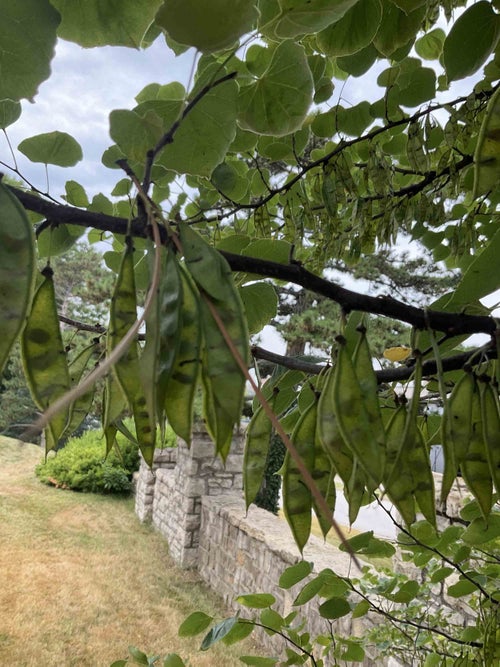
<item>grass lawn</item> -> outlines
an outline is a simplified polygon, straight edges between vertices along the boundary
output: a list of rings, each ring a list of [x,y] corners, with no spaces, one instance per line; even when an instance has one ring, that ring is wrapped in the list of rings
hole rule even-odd
[[[0,664],[21,667],[107,667],[115,660],[127,658],[127,645],[132,644],[149,653],[179,653],[191,667],[233,667],[239,663],[238,656],[245,653],[259,653],[248,643],[231,647],[215,647],[204,654],[198,651],[201,637],[189,640],[179,638],[176,631],[183,619],[193,611],[200,610],[219,618],[227,615],[215,596],[199,580],[195,573],[177,569],[169,557],[166,542],[148,526],[140,524],[133,511],[133,500],[66,491],[45,486],[36,479],[33,470],[40,457],[40,448],[0,436]]]

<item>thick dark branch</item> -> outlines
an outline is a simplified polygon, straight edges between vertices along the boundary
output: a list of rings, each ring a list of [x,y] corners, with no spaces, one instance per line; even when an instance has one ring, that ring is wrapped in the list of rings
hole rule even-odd
[[[121,234],[126,234],[128,221],[127,219],[77,208],[72,206],[55,203],[12,186],[6,185],[26,209],[43,215],[54,222],[94,228],[102,231]],[[145,237],[143,223],[138,220],[131,220],[131,236]]]
[[[298,370],[310,375],[317,375],[324,369],[326,364],[312,362],[277,354],[258,346],[252,346],[251,351],[254,358],[264,360],[294,370]],[[477,357],[478,352],[482,352],[487,358],[492,359],[496,358],[496,347],[492,345],[489,349],[480,348],[443,358],[441,364],[444,372],[460,370],[473,357]],[[394,368],[383,369],[375,371],[376,376],[379,384],[409,380],[414,370],[412,361],[409,364]],[[423,377],[433,377],[437,372],[437,365],[435,359],[428,359],[423,364]]]
[[[242,271],[289,282],[299,285],[315,293],[320,294],[338,303],[345,312],[357,311],[380,315],[406,322],[412,326],[422,330],[428,328],[445,333],[450,337],[464,334],[481,333],[493,334],[496,328],[495,320],[491,317],[433,311],[415,307],[386,296],[376,297],[362,294],[349,290],[309,272],[300,263],[292,263],[285,265],[269,261],[221,251],[233,271]]]
[[[232,253],[222,252],[233,271],[243,271],[299,285],[315,293],[320,294],[338,303],[345,312],[358,311],[390,317],[407,323],[419,329],[429,328],[445,333],[450,337],[466,334],[483,333],[493,335],[497,325],[492,317],[425,310],[388,297],[375,297],[354,292],[309,272],[300,263],[281,264],[274,262]],[[27,209],[43,214],[54,222],[79,225],[113,233],[125,234],[130,223],[130,236],[144,237],[148,233],[142,221],[135,219],[130,222],[126,219],[89,211],[47,201],[37,196],[9,186],[12,192]]]

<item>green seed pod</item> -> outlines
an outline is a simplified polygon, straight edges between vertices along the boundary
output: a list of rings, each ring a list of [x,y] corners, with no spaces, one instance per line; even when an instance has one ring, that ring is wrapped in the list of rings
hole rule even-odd
[[[481,411],[483,426],[483,434],[490,471],[496,492],[500,498],[500,411],[499,407],[498,396],[490,382],[483,382],[480,386]]]
[[[300,471],[287,450],[283,467],[283,505],[284,513],[296,543],[301,552],[309,538],[311,527],[312,495],[304,483]],[[315,450],[314,446],[317,416],[317,402],[313,402],[306,411],[302,413],[292,434],[292,440],[299,455],[307,469],[313,474],[315,459]]]
[[[202,356],[202,378],[204,389],[204,409],[207,428],[216,445],[216,449],[224,461],[229,451],[234,427],[239,421],[242,409],[245,385],[245,377],[225,337],[227,336],[245,365],[249,364],[248,334],[243,304],[232,279],[232,274],[228,264],[216,250],[208,245],[199,234],[186,225],[180,225],[179,229],[186,265],[201,293],[200,305],[201,321],[205,344],[204,352]]]
[[[335,368],[332,395],[335,414],[338,422],[340,432],[346,444],[367,473],[367,479],[371,489],[376,488],[382,479],[383,469],[383,461],[380,456],[380,445],[374,439],[364,397],[343,337],[338,337],[339,349]]]
[[[359,383],[371,430],[371,436],[375,441],[378,446],[378,455],[380,460],[378,469],[380,474],[379,484],[382,479],[382,475],[385,465],[386,446],[384,426],[382,420],[378,394],[378,387],[377,378],[373,369],[372,356],[369,347],[365,328],[362,326],[358,328],[360,335],[353,357],[353,364]]]
[[[356,459],[355,461],[352,470],[351,476],[346,486],[345,485],[346,498],[349,504],[349,521],[351,525],[354,523],[358,515],[360,508],[369,501],[369,495],[366,489],[366,472]]]
[[[116,422],[120,419],[127,408],[127,400],[117,380],[113,368],[106,377],[103,395],[103,406],[102,425],[106,441],[106,454],[107,456],[117,441],[115,440],[117,431]]]
[[[314,439],[314,465],[311,473],[314,481],[318,489],[328,506],[332,516],[335,509],[336,499],[335,470],[327,453],[319,441],[317,430],[318,417],[316,413],[316,419]],[[324,513],[320,510],[313,496],[312,502],[314,511],[324,538],[332,528],[331,524],[330,517],[325,517]]]
[[[261,487],[266,468],[272,430],[272,423],[261,405],[253,415],[247,428],[243,467],[243,481],[246,507],[247,509],[254,500]]]
[[[442,423],[442,439],[444,459],[444,469],[441,493],[441,501],[445,502],[451,488],[456,478],[460,466],[465,457],[468,450],[472,432],[472,408],[473,396],[476,390],[476,382],[472,372],[465,372],[457,382],[444,408]]]
[[[12,347],[24,324],[31,303],[36,272],[34,241],[32,226],[23,208],[13,194],[0,182],[0,312],[2,316],[0,342],[0,376]]]
[[[181,263],[179,266],[182,283],[182,290],[183,298],[180,319],[182,326],[178,335],[179,345],[171,373],[165,386],[165,401],[164,405],[168,420],[174,431],[189,445],[191,440],[193,416],[193,407],[200,369],[202,337],[199,303],[199,295],[190,277]]]
[[[148,465],[152,465],[156,439],[156,424],[153,416],[149,411],[140,376],[138,347],[136,342],[132,342],[128,349],[115,364],[114,369],[117,379],[132,409],[139,446],[144,458]],[[134,324],[136,320],[136,298],[133,253],[131,242],[127,242],[112,298],[108,336],[108,351],[113,350]]]
[[[490,512],[493,500],[492,492],[493,488],[492,479],[487,455],[483,430],[483,425],[479,389],[474,377],[474,392],[472,397],[471,416],[471,430],[469,446],[465,456],[460,465],[462,475],[469,489],[478,502],[480,508],[484,518],[486,519]]]
[[[168,383],[172,373],[176,357],[182,340],[183,284],[179,264],[176,257],[171,249],[167,249],[158,300],[159,342],[157,376],[157,403],[160,416],[162,416],[166,401],[166,394]]]
[[[393,414],[387,426],[386,435],[387,448],[386,467],[384,475],[384,484],[387,494],[398,510],[407,525],[411,525],[415,520],[416,516],[415,503],[412,491],[413,483],[411,472],[407,465],[395,467],[396,461],[399,461],[401,449],[404,441],[405,429],[407,418],[407,409],[401,405]],[[403,464],[407,460],[403,458]]]
[[[424,437],[418,425],[415,431],[414,440],[414,444],[409,454],[408,461],[412,473],[413,481],[414,496],[420,510],[429,523],[436,527],[435,496],[434,479],[430,464],[430,453],[426,445]]]
[[[335,470],[341,478],[345,486],[347,486],[351,477],[353,468],[353,454],[346,445],[340,432],[333,402],[334,369],[330,368],[327,372],[324,386],[319,399],[318,410],[317,433],[317,439],[328,455]]]
[[[70,435],[77,430],[91,409],[94,397],[95,384],[88,392],[72,403],[69,409],[70,415],[70,419],[65,430],[65,435]],[[94,341],[80,352],[80,353],[69,365],[70,382],[72,387],[77,385],[82,378],[85,371],[88,367],[99,348],[99,342]]]
[[[31,393],[36,404],[43,411],[70,389],[70,378],[67,360],[59,323],[54,287],[52,270],[48,265],[42,272],[43,280],[36,291],[33,299],[32,308],[22,335],[21,348],[25,373]],[[47,451],[56,447],[59,439],[64,431],[68,422],[69,412],[67,408],[56,414],[48,426]]]

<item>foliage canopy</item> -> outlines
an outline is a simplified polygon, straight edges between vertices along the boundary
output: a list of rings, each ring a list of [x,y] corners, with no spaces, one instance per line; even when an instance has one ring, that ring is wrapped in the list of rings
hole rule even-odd
[[[20,100],[35,98],[39,86],[48,76],[57,38],[89,48],[107,44],[146,49],[156,38],[177,55],[192,46],[199,50],[192,86],[152,83],[137,93],[135,108],[112,110],[108,130],[113,143],[102,152],[103,168],[120,170],[112,199],[100,193],[90,202],[80,183],[68,181],[63,203],[28,183],[26,188],[0,185],[0,363],[3,368],[13,344],[20,336],[26,373],[35,402],[42,411],[49,449],[67,433],[74,412],[100,377],[106,376],[103,427],[111,449],[124,409],[130,407],[145,460],[152,462],[158,425],[162,434],[166,418],[179,435],[189,442],[197,383],[203,387],[203,417],[220,455],[226,457],[241,412],[248,365],[263,352],[249,346],[249,331],[256,334],[276,314],[275,280],[300,286],[339,304],[342,314],[329,368],[274,358],[289,371],[275,374],[255,403],[245,459],[246,499],[251,502],[262,474],[272,427],[278,431],[289,449],[283,466],[286,514],[299,547],[307,542],[313,506],[326,533],[335,501],[333,478],[343,480],[352,520],[368,495],[382,485],[409,525],[419,511],[435,523],[434,487],[428,457],[428,445],[442,441],[445,453],[444,497],[460,470],[486,518],[500,489],[498,327],[480,299],[500,288],[498,211],[500,167],[499,18],[497,0],[423,2],[419,0],[256,0],[252,2],[151,0],[93,0],[82,6],[62,0],[0,0],[0,68],[0,126],[4,131],[21,116]],[[92,242],[108,236],[114,245],[104,259],[116,275],[106,340],[106,354],[96,371],[71,374],[61,336],[50,257],[66,251],[86,227]],[[421,308],[387,296],[376,297],[347,290],[322,276],[331,261],[361,262],[378,248],[393,246],[401,232],[421,241],[438,260],[463,271],[457,288]],[[362,313],[391,317],[412,327],[411,356],[402,366],[374,372]],[[83,159],[80,145],[67,132],[57,131],[24,139],[17,148],[32,161],[69,167]],[[373,88],[375,97],[352,104],[342,96],[342,82],[352,78]],[[419,399],[425,388],[445,407],[443,418],[426,418]],[[488,334],[488,344],[460,354],[456,348],[472,333]],[[413,391],[408,405],[400,384],[412,379]],[[36,265],[36,255],[48,258],[40,277]],[[9,168],[19,176],[13,151]],[[145,291],[143,316],[136,318]],[[144,320],[146,338],[137,336]]]

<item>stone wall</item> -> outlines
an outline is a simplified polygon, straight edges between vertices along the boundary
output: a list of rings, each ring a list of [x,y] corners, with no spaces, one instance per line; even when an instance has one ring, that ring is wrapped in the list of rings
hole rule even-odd
[[[235,436],[225,465],[215,456],[213,444],[205,432],[194,433],[190,450],[182,441],[177,449],[157,450],[152,472],[143,462],[136,480],[136,512],[141,521],[150,520],[168,541],[171,556],[181,567],[196,568],[207,584],[221,596],[229,608],[243,610],[235,602],[236,596],[247,593],[269,592],[278,599],[275,608],[283,615],[289,613],[298,588],[285,591],[276,585],[283,570],[302,559],[287,524],[276,516],[252,505],[246,513],[242,497],[243,437]],[[314,563],[314,573],[328,567],[341,576],[351,574],[354,566],[349,555],[313,536],[304,551],[304,558]],[[334,630],[344,636],[362,636],[371,622],[367,616],[355,620],[349,615],[334,623]],[[316,602],[299,609],[307,619],[309,632],[315,635],[329,632],[329,623],[319,616]],[[282,655],[284,641],[262,632],[259,640],[270,653]],[[463,489],[459,488],[451,494],[447,509],[449,515],[456,515],[463,500]],[[368,666],[385,664],[367,657],[363,663]],[[394,660],[386,664],[398,665]]]
[[[302,560],[286,522],[268,512],[252,505],[246,513],[243,500],[234,495],[229,497],[203,497],[202,502],[202,530],[200,535],[198,569],[202,579],[218,593],[230,609],[241,612],[242,617],[250,616],[242,607],[235,602],[235,597],[242,594],[264,592],[273,594],[277,600],[273,607],[284,617],[296,608],[302,618],[307,618],[307,631],[313,635],[330,634],[330,622],[319,616],[316,599],[301,607],[293,608],[293,602],[305,582],[300,583],[288,590],[281,589],[278,585],[279,577],[286,568]],[[340,576],[347,576],[353,567],[350,557],[336,548],[313,536],[304,550],[303,559],[314,563],[313,575],[328,567]],[[371,622],[367,617],[355,619],[348,615],[332,623],[333,631],[345,636],[362,636]],[[257,639],[270,655],[282,656],[286,643],[279,635],[271,636],[261,630],[255,634]],[[389,664],[373,660],[367,655],[362,665],[371,666]],[[324,662],[326,666],[333,663]]]

